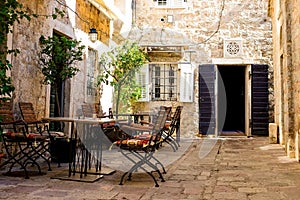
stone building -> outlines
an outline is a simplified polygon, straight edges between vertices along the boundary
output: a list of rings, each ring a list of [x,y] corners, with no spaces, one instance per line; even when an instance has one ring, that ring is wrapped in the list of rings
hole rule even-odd
[[[288,156],[293,158],[294,156],[299,161],[299,127],[300,117],[299,119],[300,105],[299,101],[300,93],[300,48],[300,13],[299,9],[300,5],[300,0],[285,0],[281,1],[277,0],[269,0],[269,14],[272,19],[273,35],[273,52],[274,74],[275,115],[274,134],[279,136],[278,140],[285,148]]]
[[[272,56],[272,41],[271,22],[268,16],[268,0],[253,1],[249,0],[212,0],[208,1],[188,0],[134,0],[133,5],[133,27],[130,33],[130,38],[137,41],[148,53],[150,60],[146,70],[147,83],[145,82],[147,89],[141,106],[146,109],[161,105],[173,106],[180,105],[184,106],[181,123],[182,133],[188,136],[193,136],[197,133],[214,135],[225,134],[231,132],[235,134],[244,133],[249,137],[253,134],[268,135],[268,123],[273,121],[273,90],[272,79],[273,75]]]
[[[11,73],[12,82],[15,87],[12,99],[15,105],[19,102],[32,102],[39,118],[46,117],[52,114],[53,106],[53,96],[50,85],[46,85],[42,84],[44,77],[41,71],[41,66],[39,60],[39,53],[41,49],[39,39],[42,35],[46,37],[55,35],[59,36],[63,36],[81,41],[81,45],[85,46],[83,57],[83,61],[76,63],[76,67],[80,70],[73,78],[66,81],[61,92],[61,104],[63,108],[63,115],[73,117],[80,115],[80,108],[83,103],[100,102],[100,93],[94,91],[104,89],[102,88],[95,88],[95,80],[98,70],[98,58],[101,53],[108,50],[111,46],[115,45],[115,40],[112,35],[118,35],[121,30],[129,29],[131,24],[131,16],[130,2],[123,0],[116,1],[88,0],[70,0],[66,1],[62,0],[20,0],[19,2],[23,4],[23,8],[27,10],[30,14],[38,14],[37,18],[33,17],[30,21],[21,18],[20,23],[16,23],[11,27],[13,32],[8,36],[8,47],[21,50],[18,56],[11,55],[7,58],[13,65]],[[95,28],[98,33],[97,41],[91,41],[88,34],[91,28]],[[65,16],[54,19],[50,16],[55,12],[55,8],[65,12]],[[111,107],[111,102],[103,102],[106,108]],[[17,106],[15,106],[16,112],[18,112]]]
[[[20,49],[21,53],[17,57],[11,56],[9,59],[14,66],[11,73],[13,83],[16,89],[13,95],[13,102],[26,101],[33,102],[39,118],[51,115],[51,87],[42,84],[43,77],[39,63],[39,36],[62,35],[79,40],[86,46],[82,62],[76,63],[81,72],[65,83],[61,101],[64,106],[64,116],[79,116],[81,103],[100,101],[104,112],[112,105],[111,87],[94,88],[93,83],[98,72],[97,67],[99,55],[127,36],[136,41],[148,53],[150,61],[145,67],[143,71],[145,75],[143,99],[139,102],[141,108],[146,110],[163,105],[172,106],[183,105],[181,128],[182,135],[193,136],[198,133],[216,135],[227,132],[244,133],[249,136],[253,134],[267,134],[269,122],[273,122],[272,57],[272,50],[271,23],[267,15],[268,5],[267,0],[259,0],[255,1],[247,0],[212,0],[208,1],[188,0],[117,0],[113,1],[105,0],[74,0],[62,1],[20,0],[24,7],[32,13],[43,15],[51,15],[57,8],[66,12],[65,17],[55,19],[43,17],[34,18],[29,22],[23,19],[20,23],[13,25],[13,34],[9,35],[9,46]],[[96,42],[92,42],[87,35],[92,26],[98,31],[98,37]]]

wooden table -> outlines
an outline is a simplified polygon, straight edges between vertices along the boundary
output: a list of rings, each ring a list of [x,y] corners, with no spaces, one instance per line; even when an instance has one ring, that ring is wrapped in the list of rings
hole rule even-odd
[[[72,158],[69,164],[69,172],[68,176],[70,181],[74,177],[75,180],[80,181],[88,175],[95,175],[99,178],[102,178],[102,175],[112,174],[115,170],[103,170],[101,165],[102,163],[102,141],[104,134],[102,129],[102,125],[108,123],[114,123],[115,121],[114,119],[102,118],[86,118],[82,119],[66,117],[50,117],[42,119],[48,121],[66,122],[71,123],[71,129],[70,140],[76,140],[76,148],[72,148],[71,144],[70,150]],[[96,169],[91,169],[92,164],[92,160],[98,163],[93,163]],[[79,174],[79,179],[74,175]],[[91,158],[95,155],[96,155],[95,159]],[[93,149],[90,149],[91,145],[93,146]],[[98,141],[98,143],[94,143],[94,141]]]

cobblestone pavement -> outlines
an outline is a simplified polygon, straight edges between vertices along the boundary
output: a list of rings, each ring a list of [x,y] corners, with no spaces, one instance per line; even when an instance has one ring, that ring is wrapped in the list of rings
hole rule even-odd
[[[142,200],[181,199],[221,199],[256,200],[299,199],[300,195],[300,163],[286,157],[283,148],[277,144],[268,144],[268,137],[240,138],[200,139],[193,141],[181,158],[167,167],[167,174],[164,175],[166,182],[159,182],[160,187],[155,187],[152,179],[146,173],[134,173],[131,181],[126,181],[124,185],[118,185],[120,179],[123,173],[119,171],[111,175],[105,176],[101,179],[92,183],[60,180],[49,178],[58,174],[67,169],[67,164],[59,168],[54,163],[52,166],[53,170],[42,176],[31,176],[29,180],[22,177],[15,177],[0,175],[0,199],[91,199],[126,199],[133,200],[138,199]],[[204,156],[207,151],[208,155]]]

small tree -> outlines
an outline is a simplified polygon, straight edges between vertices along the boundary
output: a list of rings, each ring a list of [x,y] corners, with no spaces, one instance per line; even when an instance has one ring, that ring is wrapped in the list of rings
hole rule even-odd
[[[102,82],[106,84],[113,86],[116,92],[116,106],[115,104],[116,114],[119,114],[119,110],[120,98],[123,102],[123,105],[128,108],[128,104],[134,99],[136,99],[140,97],[141,90],[138,86],[135,80],[135,74],[147,60],[147,56],[145,52],[141,51],[137,43],[133,42],[125,41],[122,45],[118,46],[110,51],[103,53],[100,57],[100,66],[103,66],[104,70],[103,73],[98,76],[98,85]],[[121,93],[122,88],[124,91]]]
[[[58,89],[66,79],[72,78],[80,70],[76,67],[72,65],[77,62],[82,60],[83,50],[86,46],[80,46],[80,42],[74,39],[69,39],[64,36],[60,37],[53,35],[55,36],[46,38],[43,36],[40,37],[40,42],[41,50],[40,55],[40,60],[42,67],[42,72],[45,77],[43,83],[51,85],[55,91],[55,100],[57,108],[58,113],[61,117],[61,106],[59,102]]]

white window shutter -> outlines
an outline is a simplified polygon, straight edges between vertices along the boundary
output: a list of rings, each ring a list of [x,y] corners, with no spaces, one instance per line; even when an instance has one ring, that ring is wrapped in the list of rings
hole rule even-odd
[[[149,101],[149,66],[148,64],[144,64],[141,68],[139,72],[137,74],[137,79],[138,83],[140,86],[142,90],[141,93],[141,97],[138,101],[142,102],[146,102]]]
[[[180,102],[193,102],[194,90],[194,71],[192,65],[189,63],[181,63],[183,64],[179,64],[180,72]]]
[[[173,0],[172,3],[172,7],[182,7],[183,5],[183,0]]]

